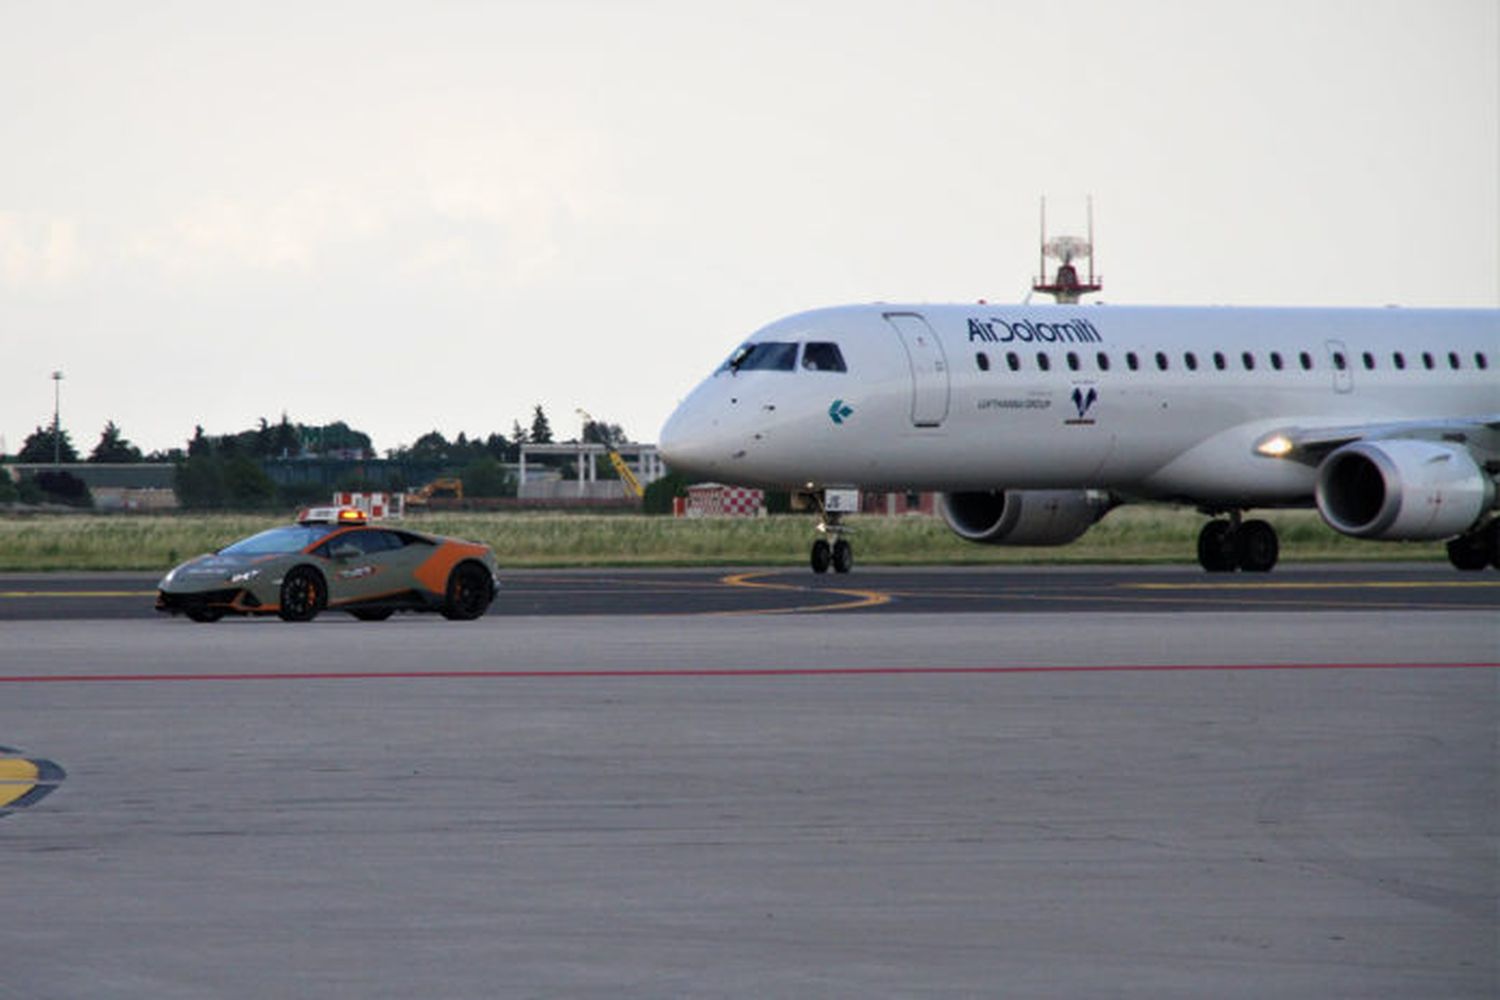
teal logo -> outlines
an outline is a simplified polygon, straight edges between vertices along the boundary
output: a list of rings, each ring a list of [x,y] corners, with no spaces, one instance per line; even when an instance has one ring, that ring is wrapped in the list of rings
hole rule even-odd
[[[828,410],[828,414],[832,421],[837,425],[841,425],[845,420],[853,415],[854,411],[852,407],[847,404],[841,399],[835,399],[830,406]]]

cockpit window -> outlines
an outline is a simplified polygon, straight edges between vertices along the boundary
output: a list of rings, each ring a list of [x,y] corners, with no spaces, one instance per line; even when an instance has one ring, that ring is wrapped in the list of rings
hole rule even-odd
[[[751,342],[743,345],[728,359],[721,370],[727,370],[733,373],[752,370],[794,371],[798,345],[794,343],[780,342]]]
[[[830,342],[808,342],[804,348],[802,363],[804,369],[829,372],[846,372],[847,368],[838,345]]]

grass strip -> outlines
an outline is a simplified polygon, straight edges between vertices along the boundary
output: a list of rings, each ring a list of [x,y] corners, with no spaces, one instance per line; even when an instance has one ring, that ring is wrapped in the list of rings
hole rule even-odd
[[[398,523],[422,531],[471,539],[492,545],[503,567],[792,565],[805,563],[815,520],[806,514],[756,518],[690,519],[621,514],[458,513],[415,514]],[[864,515],[848,519],[859,563],[897,565],[1194,562],[1197,534],[1205,518],[1189,509],[1142,506],[1115,510],[1074,544],[1057,547],[1004,547],[968,543],[953,535],[938,517]],[[0,516],[0,571],[51,571],[164,570],[195,555],[214,550],[257,531],[289,521],[287,516],[229,514],[107,515]],[[1441,543],[1379,543],[1348,538],[1329,529],[1313,511],[1291,511],[1266,516],[1280,534],[1282,561],[1439,560],[1446,558]]]

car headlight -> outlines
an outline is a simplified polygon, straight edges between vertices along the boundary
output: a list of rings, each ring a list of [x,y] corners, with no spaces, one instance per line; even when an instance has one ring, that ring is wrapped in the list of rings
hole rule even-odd
[[[262,570],[258,569],[249,569],[232,574],[227,578],[227,582],[234,584],[239,584],[247,582],[259,576]]]

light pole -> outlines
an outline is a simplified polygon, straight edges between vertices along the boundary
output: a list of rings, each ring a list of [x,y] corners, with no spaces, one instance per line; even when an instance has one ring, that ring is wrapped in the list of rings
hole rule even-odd
[[[54,382],[54,420],[53,427],[54,449],[54,466],[60,466],[60,384],[64,377],[60,369],[52,372],[51,377]]]

